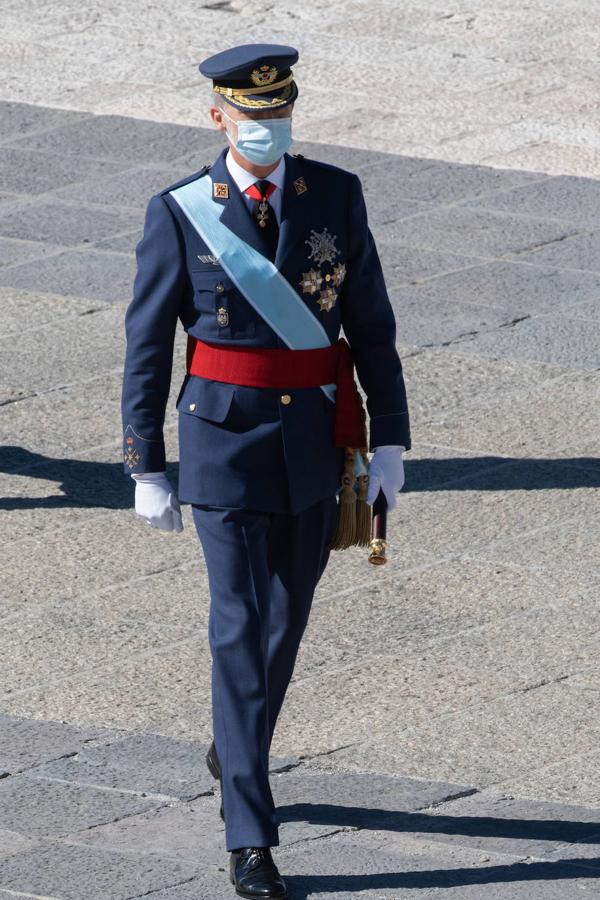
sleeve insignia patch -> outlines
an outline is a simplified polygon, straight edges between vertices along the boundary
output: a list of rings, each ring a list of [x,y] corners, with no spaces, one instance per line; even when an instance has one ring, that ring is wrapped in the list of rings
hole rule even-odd
[[[127,447],[126,452],[124,455],[124,461],[127,466],[131,469],[139,462],[141,458],[139,454],[134,447]],[[129,438],[127,442],[129,444]]]

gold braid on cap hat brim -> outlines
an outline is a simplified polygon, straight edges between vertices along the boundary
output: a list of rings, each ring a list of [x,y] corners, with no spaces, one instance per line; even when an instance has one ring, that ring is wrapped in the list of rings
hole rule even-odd
[[[248,88],[228,88],[218,84],[213,84],[213,90],[227,98],[231,98],[232,102],[238,103],[242,106],[254,107],[259,106],[277,106],[290,98],[294,90],[294,75],[288,75],[288,77],[274,83],[262,87]],[[271,100],[259,100],[251,99],[257,94],[267,94],[280,88],[284,88],[283,94]]]

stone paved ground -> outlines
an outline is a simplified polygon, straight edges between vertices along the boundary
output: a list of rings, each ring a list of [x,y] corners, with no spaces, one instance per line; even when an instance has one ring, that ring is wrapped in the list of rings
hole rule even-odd
[[[302,898],[567,900],[600,895],[599,538],[600,204],[591,145],[598,138],[584,112],[596,10],[573,0],[549,8],[533,1],[522,9],[508,3],[445,6],[402,4],[414,24],[401,65],[402,105],[423,97],[422,115],[411,117],[413,144],[401,126],[405,119],[357,128],[356,91],[331,126],[331,96],[319,99],[321,82],[307,86],[298,134],[321,143],[298,142],[294,150],[352,168],[361,176],[396,315],[412,413],[414,446],[406,458],[407,483],[390,522],[390,561],[384,568],[372,568],[359,548],[334,554],[321,582],[273,744],[272,785],[280,816],[280,845],[274,853],[295,900]],[[124,326],[145,202],[153,191],[213,160],[221,143],[213,132],[196,127],[197,77],[171,84],[173,59],[200,58],[254,22],[248,2],[203,11],[201,48],[181,25],[191,7],[86,5],[31,2],[3,7],[4,101],[0,106],[0,343],[2,575],[0,653],[0,898],[210,900],[231,897],[218,794],[202,759],[211,735],[208,581],[187,505],[180,536],[147,529],[132,512],[133,486],[121,473],[119,403]],[[306,50],[303,78],[331,58],[333,36],[369,85],[373,57],[381,80],[385,44],[403,47],[405,32],[385,35],[389,5],[378,0],[368,36],[353,44],[366,7],[350,3],[319,6],[277,4],[275,38],[289,41],[295,20]],[[486,160],[509,169],[480,166],[499,132],[481,128],[479,145],[460,133],[460,116],[512,116],[515,101],[520,123],[510,132],[524,145]],[[507,52],[502,85],[476,83],[491,45]],[[528,142],[529,117],[552,117],[558,122],[547,144]],[[173,390],[166,421],[171,474],[176,479],[176,415]],[[183,332],[179,332],[174,384],[183,376]],[[326,83],[342,90],[344,73],[327,68]],[[448,52],[448,83],[434,86]],[[428,126],[442,138],[423,141]],[[528,25],[540,40],[523,37]]]
[[[460,162],[600,177],[598,58],[600,7],[594,0],[358,0],[182,0],[168,5],[146,0],[125,3],[107,0],[3,0],[0,42],[0,99],[191,125],[209,126],[205,111],[210,85],[197,71],[197,62],[228,45],[264,40],[297,45],[301,57],[295,69],[303,96],[294,113],[298,137],[333,143]]]

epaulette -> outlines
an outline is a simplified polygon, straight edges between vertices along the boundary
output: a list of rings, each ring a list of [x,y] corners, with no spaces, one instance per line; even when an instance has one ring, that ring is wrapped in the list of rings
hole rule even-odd
[[[348,170],[327,162],[307,157],[302,154],[298,153],[292,155],[296,158],[299,158],[304,163],[319,167],[327,172],[334,173],[339,173],[347,176],[348,175],[353,174]]]
[[[210,165],[205,165],[201,169],[194,173],[185,177],[163,189],[158,192],[159,195],[164,195],[174,189],[197,179],[207,173],[211,167]]]

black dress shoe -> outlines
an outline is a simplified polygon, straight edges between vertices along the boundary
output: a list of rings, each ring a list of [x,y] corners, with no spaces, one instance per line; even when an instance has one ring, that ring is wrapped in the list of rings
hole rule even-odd
[[[206,755],[206,762],[210,772],[214,778],[219,780],[221,791],[221,801],[219,813],[221,818],[224,820],[223,799],[222,777],[220,765],[215,745],[213,740]]]
[[[285,900],[288,896],[285,883],[272,857],[270,847],[243,847],[231,851],[230,862],[230,880],[235,886],[236,892],[239,896],[253,900]]]

